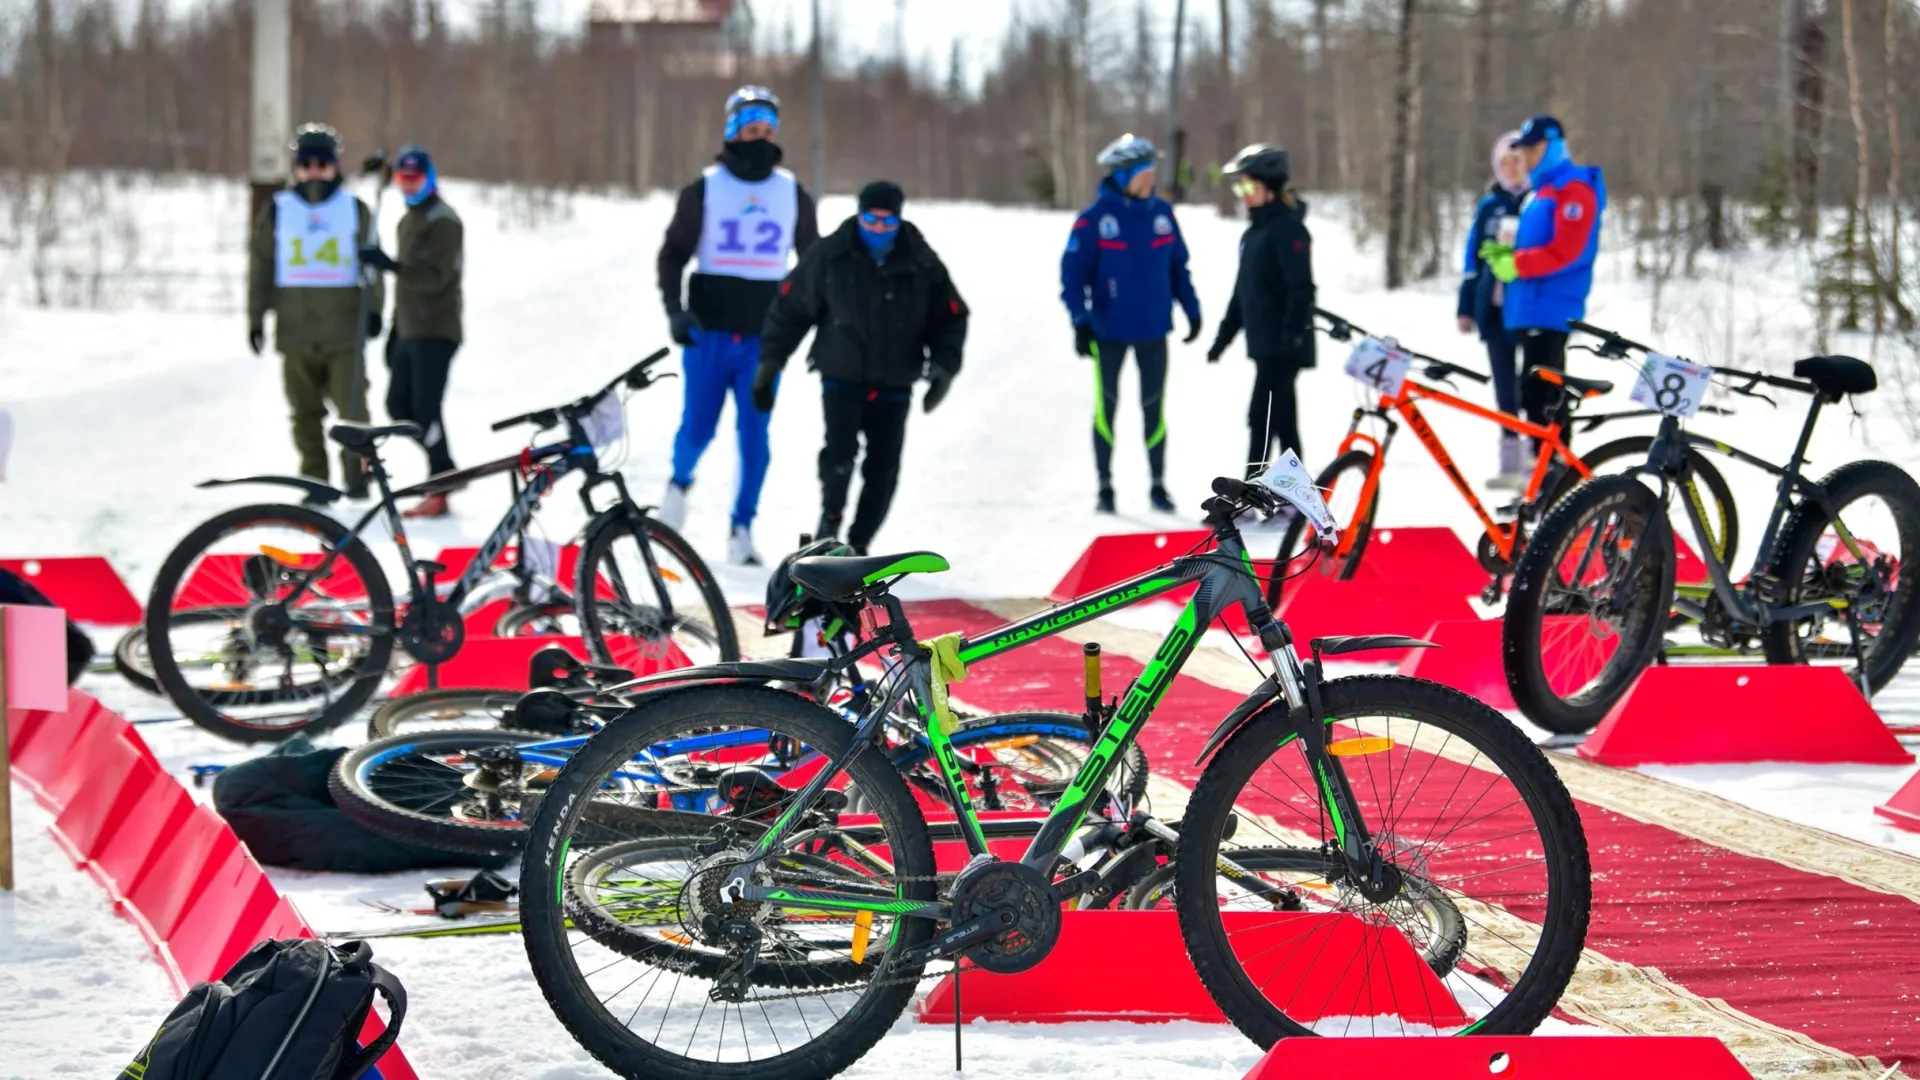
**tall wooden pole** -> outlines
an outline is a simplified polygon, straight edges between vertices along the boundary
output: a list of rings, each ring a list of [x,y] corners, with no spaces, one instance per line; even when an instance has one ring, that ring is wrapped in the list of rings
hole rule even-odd
[[[1171,174],[1163,185],[1177,199],[1184,186],[1181,171],[1178,108],[1180,89],[1180,75],[1186,17],[1186,0],[1177,0],[1168,87],[1165,149],[1170,156],[1169,165]]]
[[[252,95],[249,167],[252,195],[249,223],[283,185],[288,172],[287,142],[291,128],[290,46],[291,42],[289,0],[254,0]]]
[[[822,98],[823,76],[823,51],[820,0],[812,0],[811,9],[812,31],[811,59],[812,78],[810,112],[811,158],[811,194],[816,201],[824,196],[823,159],[824,128]]]

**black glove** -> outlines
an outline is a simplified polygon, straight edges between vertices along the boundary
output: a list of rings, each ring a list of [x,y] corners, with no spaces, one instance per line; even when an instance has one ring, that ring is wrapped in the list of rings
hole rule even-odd
[[[923,398],[923,411],[930,413],[943,401],[949,390],[953,379],[953,373],[939,365],[930,363],[926,369],[925,376],[930,384]]]
[[[691,346],[695,344],[694,331],[697,327],[697,323],[689,313],[682,309],[675,308],[669,311],[670,335],[673,341],[682,346]]]
[[[1203,322],[1197,312],[1188,313],[1189,331],[1182,340],[1183,344],[1189,344],[1196,341],[1201,332]]]
[[[379,337],[383,326],[382,314],[377,311],[369,311],[367,315],[366,328],[366,339],[371,340]]]
[[[264,330],[262,326],[257,324],[249,327],[248,334],[248,344],[253,355],[257,356],[261,354],[264,344]]]
[[[391,273],[399,272],[401,265],[376,245],[360,247],[358,254],[360,261],[379,270]]]
[[[752,403],[758,411],[770,413],[775,405],[776,395],[776,381],[781,370],[781,365],[770,361],[762,361],[757,367],[752,387]]]
[[[1217,363],[1220,359],[1227,347],[1227,341],[1217,339],[1209,348],[1206,358],[1208,363]]]
[[[1090,322],[1082,322],[1074,324],[1074,347],[1077,354],[1084,357],[1092,356],[1094,351],[1094,334]]]

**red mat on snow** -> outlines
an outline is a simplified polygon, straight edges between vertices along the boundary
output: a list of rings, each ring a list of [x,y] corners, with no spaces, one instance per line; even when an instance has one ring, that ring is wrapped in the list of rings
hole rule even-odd
[[[1723,1000],[1745,1013],[1851,1054],[1874,1056],[1889,1064],[1920,1065],[1920,1023],[1915,1022],[1920,986],[1920,903],[1715,847],[1583,802],[1579,808],[1591,851],[1596,901],[1587,945],[1619,961],[1656,968],[1694,994]],[[1080,646],[1053,637],[973,667],[954,693],[967,703],[996,711],[1023,708],[1079,709]],[[1176,680],[1140,739],[1157,775],[1184,785],[1197,781],[1195,754],[1218,722],[1242,697],[1185,675]],[[961,601],[908,604],[919,637],[950,631],[977,633],[1004,623],[999,617]],[[1108,688],[1119,691],[1141,666],[1109,652],[1106,660]],[[1528,917],[1524,904],[1507,903],[1516,914]]]

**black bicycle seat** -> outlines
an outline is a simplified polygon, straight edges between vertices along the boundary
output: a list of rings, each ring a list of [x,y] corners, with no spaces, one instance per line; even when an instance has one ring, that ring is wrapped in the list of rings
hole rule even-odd
[[[362,450],[370,448],[381,439],[395,435],[400,435],[417,440],[422,437],[422,428],[411,422],[403,422],[385,425],[367,425],[343,422],[333,425],[329,430],[330,437],[347,449]]]
[[[901,574],[940,572],[950,568],[948,561],[936,553],[922,551],[880,556],[813,556],[794,560],[791,571],[792,580],[824,600],[836,601],[849,599],[880,580]]]
[[[1807,380],[1826,395],[1836,398],[1851,394],[1862,394],[1874,391],[1877,387],[1877,377],[1872,367],[1867,362],[1843,354],[1811,357],[1796,361],[1793,370],[1794,375]]]
[[[1536,368],[1528,371],[1528,377],[1563,387],[1570,395],[1581,398],[1602,396],[1610,392],[1615,388],[1611,381],[1578,377],[1555,369],[1547,368]]]

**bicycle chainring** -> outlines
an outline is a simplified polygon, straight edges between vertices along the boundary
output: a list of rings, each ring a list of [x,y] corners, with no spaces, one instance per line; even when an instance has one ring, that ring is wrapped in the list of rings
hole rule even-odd
[[[1054,894],[1051,880],[1039,871],[1019,862],[988,862],[962,871],[951,896],[954,926],[978,917],[1011,910],[1014,914],[1007,929],[963,952],[980,969],[997,973],[1014,973],[1032,968],[1049,954],[1057,941],[1061,925],[1060,904]]]
[[[1490,536],[1483,531],[1478,538],[1475,547],[1475,556],[1481,567],[1491,574],[1498,576],[1510,575],[1513,571],[1513,563],[1504,557],[1495,546]],[[1516,557],[1524,550],[1526,539],[1525,528],[1521,521],[1517,520],[1511,525],[1515,532],[1516,542],[1513,550]]]
[[[464,622],[456,606],[436,598],[417,600],[410,605],[400,625],[399,640],[405,651],[417,661],[432,664],[444,663],[457,653],[464,641]]]

